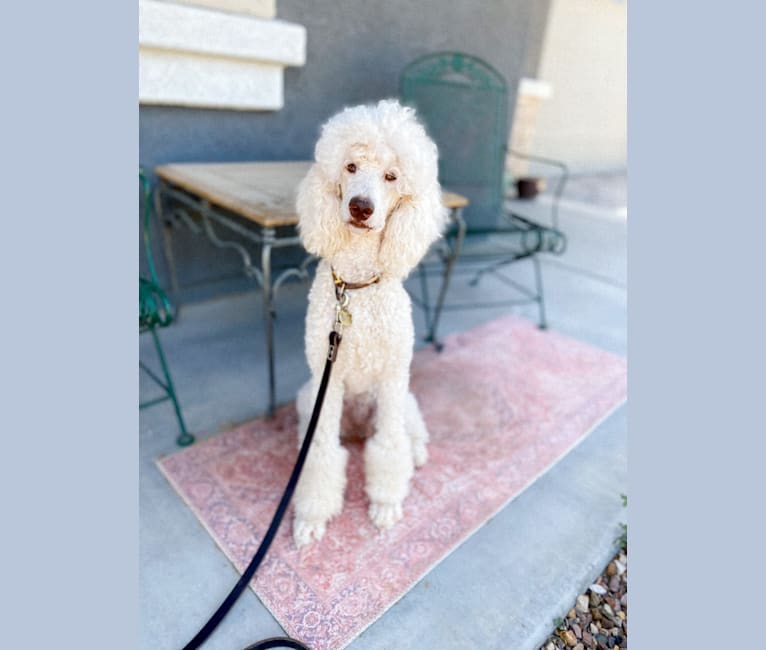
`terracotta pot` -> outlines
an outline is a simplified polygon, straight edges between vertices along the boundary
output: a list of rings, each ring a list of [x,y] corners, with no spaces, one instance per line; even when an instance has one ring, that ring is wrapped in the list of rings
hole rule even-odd
[[[537,196],[537,194],[544,189],[544,183],[541,178],[529,177],[523,177],[525,178],[520,178],[516,181],[517,195],[519,199],[531,199]]]

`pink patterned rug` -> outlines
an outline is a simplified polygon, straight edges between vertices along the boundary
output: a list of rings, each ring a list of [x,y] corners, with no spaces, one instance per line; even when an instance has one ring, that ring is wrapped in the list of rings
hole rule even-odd
[[[322,541],[297,551],[291,539],[291,520],[286,519],[251,587],[287,632],[317,650],[332,650],[344,647],[377,619],[463,541],[565,455],[626,398],[626,363],[623,359],[553,332],[543,332],[523,319],[509,316],[447,339],[441,355],[425,348],[414,355],[411,384],[431,433],[429,462],[415,473],[411,492],[405,503],[403,520],[389,531],[378,534],[367,518],[360,443],[352,443],[344,512],[331,522]],[[296,456],[296,415],[292,404],[279,409],[274,420],[257,419],[160,460],[159,467],[240,572],[245,569],[269,523]]]

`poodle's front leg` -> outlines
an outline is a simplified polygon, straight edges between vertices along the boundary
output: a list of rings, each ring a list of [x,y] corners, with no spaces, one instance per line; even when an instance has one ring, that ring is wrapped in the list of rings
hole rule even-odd
[[[406,401],[405,418],[405,425],[410,436],[411,440],[414,464],[416,468],[422,467],[426,462],[428,458],[427,446],[429,439],[429,434],[421,413],[415,396],[410,392],[408,392]]]
[[[343,381],[331,379],[326,392],[321,413],[310,449],[294,495],[295,514],[293,524],[293,534],[296,545],[300,546],[322,538],[328,521],[342,510],[346,478],[345,471],[348,452],[341,446],[339,431],[343,400]],[[299,425],[299,443],[303,440],[317,393],[319,383],[318,379],[310,382],[301,390],[298,397]]]
[[[379,389],[377,409],[377,425],[375,435],[367,441],[364,454],[366,478],[366,491],[370,500],[369,517],[377,528],[384,529],[392,526],[402,518],[402,504],[409,491],[410,480],[414,471],[411,440],[405,428],[405,410],[407,406],[408,393],[406,376],[396,381],[386,382]]]

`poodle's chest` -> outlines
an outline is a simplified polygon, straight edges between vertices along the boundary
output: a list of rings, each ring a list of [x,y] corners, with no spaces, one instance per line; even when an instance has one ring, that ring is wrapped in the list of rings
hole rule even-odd
[[[348,313],[348,320],[344,320],[344,335],[352,335],[361,338],[367,336],[385,340],[389,334],[396,336],[406,334],[408,329],[412,328],[411,302],[407,293],[399,283],[382,282],[360,289],[346,291],[348,298],[344,311]],[[338,305],[334,288],[331,284],[317,280],[311,292],[308,317],[318,325],[322,320],[331,327],[335,321]]]
[[[336,365],[336,372],[348,377],[352,374],[360,389],[367,390],[374,388],[375,381],[386,375],[392,367],[400,367],[411,360],[414,338],[410,299],[401,285],[395,286],[377,285],[349,292],[349,300],[346,308],[350,315],[350,322],[343,327],[341,348]],[[326,344],[327,335],[335,322],[337,301],[331,287],[329,290],[312,291],[307,320],[307,351],[315,350],[317,341],[321,341],[321,346],[316,351],[317,356]]]
[[[362,376],[375,377],[385,373],[388,368],[410,362],[414,340],[410,303],[399,305],[397,300],[384,300],[364,299],[360,297],[350,301],[347,307],[351,321],[342,328],[342,346],[345,359],[344,368]],[[335,304],[332,308],[333,318],[335,313]]]

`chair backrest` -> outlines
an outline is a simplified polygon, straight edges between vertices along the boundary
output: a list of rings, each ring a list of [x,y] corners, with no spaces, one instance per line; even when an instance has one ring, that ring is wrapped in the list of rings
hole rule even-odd
[[[414,107],[439,149],[439,175],[441,184],[467,196],[471,204],[464,210],[469,231],[491,230],[499,225],[501,218],[506,147],[508,131],[507,106],[507,85],[501,74],[484,61],[468,55],[454,52],[441,52],[420,58],[407,66],[400,77],[400,95],[403,102]]]

